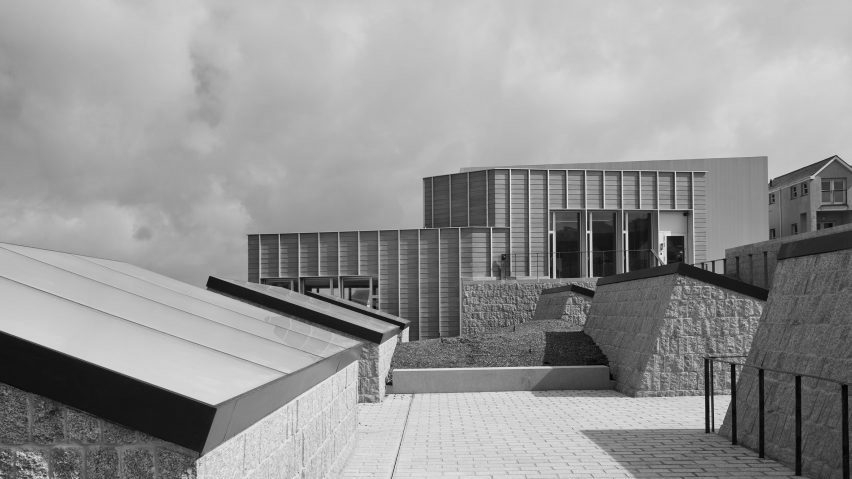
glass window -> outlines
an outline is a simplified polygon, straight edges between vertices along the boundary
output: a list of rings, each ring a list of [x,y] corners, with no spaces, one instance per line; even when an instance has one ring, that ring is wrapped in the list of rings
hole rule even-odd
[[[616,273],[616,213],[611,211],[594,211],[590,213],[591,221],[592,253],[592,276],[598,277],[611,275]]]
[[[798,197],[798,192],[797,185],[794,185],[790,187],[790,195],[791,199],[794,199]]]
[[[821,180],[821,202],[824,204],[846,204],[846,180],[843,178],[831,178]]]
[[[627,212],[627,219],[628,241],[628,271],[644,269],[651,267],[652,230],[652,218],[650,212]]]
[[[805,196],[808,195],[809,191],[808,183],[807,182],[803,182],[800,186],[801,192],[801,196]]]
[[[580,213],[575,211],[555,211],[554,215],[556,274],[557,278],[574,278],[583,276],[582,268],[583,254],[581,250],[581,234]]]
[[[791,234],[795,235],[796,234],[798,233],[798,224],[796,223],[792,223],[791,226]]]
[[[775,204],[776,200],[776,198],[775,193],[770,193],[769,196],[769,204]]]
[[[769,230],[769,238],[771,239],[775,239],[776,237],[776,230],[773,228]]]

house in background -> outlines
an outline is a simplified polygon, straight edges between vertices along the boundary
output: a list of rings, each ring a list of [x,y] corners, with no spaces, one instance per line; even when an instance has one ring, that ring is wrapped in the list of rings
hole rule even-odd
[[[768,197],[769,225],[769,239],[773,239],[826,228],[852,223],[852,213],[848,200],[852,183],[852,167],[839,156],[835,155],[773,179],[769,183]]]
[[[722,258],[726,248],[765,240],[768,223],[764,201],[768,165],[766,156],[754,157],[504,166],[469,169],[423,179],[423,228],[262,234],[247,235],[248,280],[304,292],[321,290],[350,300],[366,289],[370,306],[411,321],[410,340],[460,335],[461,328],[463,280],[474,279],[601,277],[676,262],[697,263]]]

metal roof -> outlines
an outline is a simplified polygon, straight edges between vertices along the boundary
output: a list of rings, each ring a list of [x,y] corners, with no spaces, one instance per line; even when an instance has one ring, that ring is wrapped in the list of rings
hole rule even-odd
[[[279,313],[296,315],[332,329],[349,334],[374,343],[381,343],[398,334],[401,330],[398,325],[365,314],[279,287],[237,280],[223,279],[211,276],[207,283],[207,288],[236,298],[254,303]]]
[[[313,298],[333,304],[337,306],[361,313],[398,326],[402,329],[404,329],[410,326],[410,320],[399,317],[377,309],[370,308],[356,302],[322,293],[307,292],[306,295]]]
[[[361,342],[311,325],[292,317],[283,316],[123,263],[15,245],[0,243],[0,295],[5,299],[0,321],[0,380],[147,433],[202,452],[210,450],[359,357]],[[70,379],[90,387],[56,387]],[[42,358],[39,367],[29,361],[33,357]]]

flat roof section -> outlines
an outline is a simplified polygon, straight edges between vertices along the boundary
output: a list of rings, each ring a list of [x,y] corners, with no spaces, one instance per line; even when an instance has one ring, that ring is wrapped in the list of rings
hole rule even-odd
[[[551,288],[542,290],[541,294],[553,294],[557,293],[570,291],[576,293],[589,297],[594,297],[596,291],[574,284],[571,284],[563,286]]]
[[[331,295],[320,293],[309,292],[305,293],[308,297],[316,299],[363,314],[367,315],[385,322],[390,323],[404,329],[410,326],[410,321],[406,319],[376,309],[370,308],[361,304]]]
[[[684,263],[675,263],[667,265],[624,273],[600,278],[597,282],[598,286],[654,277],[677,274],[691,278],[765,301],[768,296],[768,290],[746,283]]]
[[[314,298],[279,287],[237,280],[223,279],[210,276],[207,283],[209,289],[268,308],[276,312],[291,314],[344,333],[350,334],[364,340],[379,344],[400,333],[400,327],[382,320]]]
[[[207,452],[359,357],[361,342],[288,318],[283,318],[253,306],[253,317],[222,306],[228,301],[244,309],[248,306],[228,297],[218,306],[177,292],[174,288],[139,279],[82,256],[0,243],[0,294],[4,299],[4,314],[0,316],[0,381],[200,452]],[[260,319],[275,319],[278,325]]]

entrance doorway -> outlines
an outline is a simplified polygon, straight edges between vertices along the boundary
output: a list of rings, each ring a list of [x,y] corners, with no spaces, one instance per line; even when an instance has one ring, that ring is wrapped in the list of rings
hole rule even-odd
[[[670,235],[666,237],[666,260],[667,264],[670,264],[684,261],[685,255],[685,237],[682,235]]]

